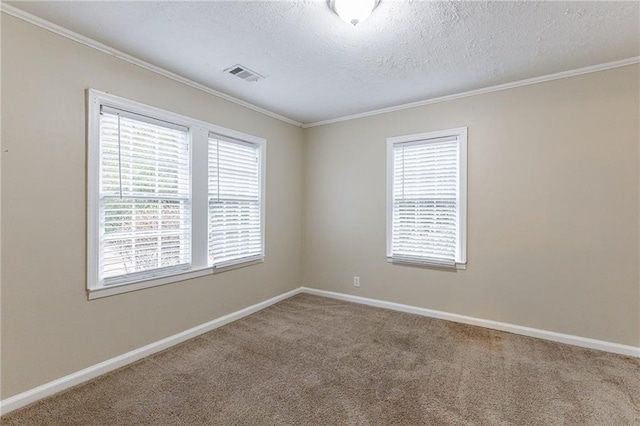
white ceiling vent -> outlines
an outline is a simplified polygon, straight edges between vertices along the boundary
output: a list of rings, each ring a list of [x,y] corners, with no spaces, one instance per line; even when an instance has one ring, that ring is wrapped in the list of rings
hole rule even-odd
[[[238,64],[227,69],[223,71],[242,79],[246,81],[252,82],[259,81],[265,77],[253,71],[242,65]]]

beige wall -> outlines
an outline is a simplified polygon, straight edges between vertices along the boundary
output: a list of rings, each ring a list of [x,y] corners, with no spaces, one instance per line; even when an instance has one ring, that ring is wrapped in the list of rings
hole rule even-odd
[[[301,283],[302,129],[298,128],[181,84],[3,14],[2,19],[2,114],[2,223],[2,399],[37,386],[139,347],[298,287]],[[85,155],[85,89],[90,87],[108,92],[267,139],[266,261],[262,264],[215,275],[87,302],[85,291]]]
[[[640,345],[640,219],[639,67],[634,66],[303,130],[150,72],[2,14],[2,314],[2,399],[303,285],[632,345]],[[268,139],[266,263],[211,276],[87,302],[85,291],[85,88],[91,87]],[[385,257],[385,141],[387,137],[462,126],[469,126],[468,270],[449,272],[387,264]],[[360,275],[363,287],[354,289],[351,276]]]
[[[640,344],[639,221],[639,71],[637,65],[308,129],[306,136],[304,204],[304,282],[306,286],[379,299],[636,346]],[[453,272],[388,264],[385,258],[386,172],[386,137],[468,126],[468,270]],[[361,276],[361,288],[352,287],[352,276]]]

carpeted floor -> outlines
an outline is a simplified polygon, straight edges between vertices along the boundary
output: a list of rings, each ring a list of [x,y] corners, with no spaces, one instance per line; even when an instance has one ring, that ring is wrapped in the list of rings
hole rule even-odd
[[[621,425],[640,424],[640,360],[506,333],[308,295],[298,295],[253,315],[3,417],[4,425],[278,425],[285,424],[308,425],[333,424],[366,425],[495,425]]]

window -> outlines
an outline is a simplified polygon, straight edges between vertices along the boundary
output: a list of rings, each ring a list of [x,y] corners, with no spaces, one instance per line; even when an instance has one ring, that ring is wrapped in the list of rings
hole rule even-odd
[[[189,172],[190,166],[187,128],[153,121],[145,117],[114,108],[103,106],[100,115],[100,154],[101,160],[100,189],[100,221],[103,225],[100,234],[101,268],[105,286],[151,276],[168,274],[172,271],[188,268],[190,261],[190,207],[191,197]]]
[[[466,156],[467,128],[456,129],[406,136],[389,138],[387,142],[388,146],[387,257],[390,262],[419,264],[464,269],[466,264]]]
[[[262,251],[260,190],[259,147],[253,144],[231,139],[218,135],[212,134],[209,138],[209,237],[208,245],[209,264],[218,266],[231,264],[261,256]]]
[[[209,274],[236,266],[263,261],[264,255],[264,140],[93,90],[89,90],[88,221],[88,290],[90,298],[105,296]]]

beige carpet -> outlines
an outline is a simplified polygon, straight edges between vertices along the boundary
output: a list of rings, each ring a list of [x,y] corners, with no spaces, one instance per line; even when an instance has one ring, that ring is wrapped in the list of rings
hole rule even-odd
[[[455,424],[500,425],[619,425],[640,424],[640,360],[490,330],[307,295],[299,295],[253,315],[4,417],[4,425],[198,425],[209,424],[242,425],[318,424],[391,425]]]

